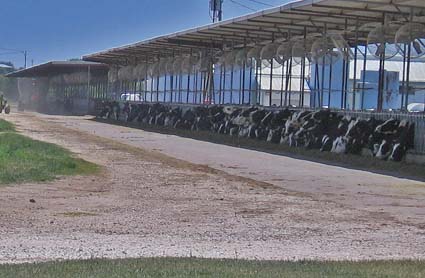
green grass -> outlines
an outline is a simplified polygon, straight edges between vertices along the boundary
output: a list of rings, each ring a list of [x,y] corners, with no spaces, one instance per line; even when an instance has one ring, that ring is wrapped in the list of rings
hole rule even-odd
[[[416,278],[425,277],[425,263],[420,261],[382,261],[360,262],[292,262],[225,260],[218,260],[187,258],[149,258],[147,259],[105,260],[71,261],[34,264],[12,265],[0,265],[0,278],[7,277],[59,277],[63,278],[74,277],[107,278],[130,277],[218,277],[222,278],[235,277],[253,278],[272,277],[299,278],[317,278],[321,277],[332,278],[405,278]]]
[[[13,124],[2,119],[0,119],[0,132],[11,132],[15,131],[14,126]]]
[[[341,155],[328,152],[321,152],[318,150],[309,150],[302,148],[298,148],[290,147],[286,145],[270,143],[253,139],[234,137],[228,135],[218,134],[207,131],[196,131],[184,130],[138,123],[124,123],[120,121],[96,119],[96,121],[107,123],[111,123],[146,130],[144,131],[156,132],[164,134],[170,134],[188,138],[226,145],[254,150],[306,160],[327,164],[379,173],[392,176],[410,178],[414,179],[425,180],[425,175],[424,166],[418,164],[402,162],[384,161],[378,159],[349,154],[345,155]]]
[[[8,132],[4,133],[0,133],[0,185],[4,184],[19,183],[33,181],[38,182],[54,180],[58,175],[82,175],[95,173],[98,169],[96,165],[74,157],[72,153],[56,145],[34,140],[16,133]]]

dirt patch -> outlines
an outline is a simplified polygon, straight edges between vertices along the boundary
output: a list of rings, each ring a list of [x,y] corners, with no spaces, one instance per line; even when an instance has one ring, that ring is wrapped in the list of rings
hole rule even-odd
[[[43,184],[21,184],[0,189],[0,262],[14,262],[101,257],[114,258],[152,256],[195,256],[204,257],[295,260],[300,259],[376,259],[425,258],[425,232],[421,226],[412,224],[407,218],[394,218],[385,210],[375,213],[327,200],[311,192],[297,191],[291,188],[293,176],[285,179],[273,178],[289,188],[272,183],[234,174],[203,164],[192,163],[158,152],[167,149],[160,147],[156,151],[129,145],[99,136],[98,131],[89,132],[76,130],[74,118],[48,118],[33,114],[15,114],[10,117],[20,131],[33,138],[58,144],[69,149],[82,158],[103,166],[101,175],[67,178],[62,178],[54,182]],[[243,166],[230,170],[246,170]]]

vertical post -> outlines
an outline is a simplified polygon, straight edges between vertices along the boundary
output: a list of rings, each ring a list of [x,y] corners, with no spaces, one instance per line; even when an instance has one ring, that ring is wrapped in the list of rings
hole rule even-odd
[[[329,68],[329,79],[328,88],[329,86],[328,91],[328,108],[331,108],[331,103],[332,87],[332,81],[333,69],[333,65],[331,61]]]
[[[406,44],[404,44],[403,55],[403,64],[402,79],[402,83],[401,100],[401,105],[400,109],[403,110],[404,110],[404,102],[406,86],[406,71],[407,49]]]
[[[320,97],[320,101],[319,106],[320,104],[320,108],[322,108],[324,103],[324,91],[325,77],[324,79],[325,73],[325,59],[324,57],[322,58],[323,60],[321,72],[321,88]],[[330,108],[329,106],[328,108]]]
[[[272,106],[273,92],[273,71],[274,61],[274,57],[272,57],[270,63],[270,91],[269,100],[269,104],[270,108]],[[275,34],[273,32],[272,34],[272,43],[274,43],[274,38]]]
[[[181,103],[182,103],[182,98],[183,82],[183,75],[184,74],[180,73],[179,80],[179,89],[178,102]]]
[[[356,110],[356,98],[357,88],[356,90],[357,84],[357,64],[358,48],[357,43],[356,43],[354,55],[354,71],[353,82],[353,86],[352,93],[353,91],[352,102],[352,110]]]
[[[223,99],[222,104],[225,104],[226,88],[226,66],[224,63],[223,68]]]
[[[270,107],[272,106],[272,102],[273,86],[273,65],[274,59],[272,58],[270,62],[270,75],[269,94],[270,92],[269,97],[269,105]]]
[[[262,81],[263,71],[262,62],[260,58],[259,61],[259,62],[257,66],[259,67],[259,85],[258,83],[259,89],[259,93],[257,95],[257,103],[260,104],[261,104],[262,87]],[[263,104],[264,106],[264,103]]]
[[[166,97],[167,95],[167,74],[165,74],[164,77],[164,85],[163,94],[164,94],[163,98],[163,102],[165,103],[167,99]]]
[[[87,70],[87,94],[86,94],[88,102],[89,102],[90,98],[90,94],[91,78],[91,69],[90,65],[88,65]]]
[[[144,100],[146,103],[147,99],[147,95],[148,85],[147,81],[148,77],[148,59],[146,56],[146,68],[145,73],[144,88]]]
[[[289,60],[289,64],[287,67],[287,71],[285,89],[285,106],[290,106],[291,104],[291,92],[292,86],[291,88],[292,70],[292,63],[293,59],[292,56]]]
[[[342,62],[342,68],[343,66],[342,73],[342,79],[341,96],[341,105],[340,107],[341,109],[345,109],[346,106],[345,101],[346,100],[345,93],[345,89],[346,73],[346,62],[344,59]]]
[[[251,103],[252,91],[252,77],[253,73],[252,66],[253,65],[249,66],[249,79],[248,92],[248,96],[249,104],[252,105],[254,104]]]
[[[358,18],[356,21],[355,41],[354,63],[354,69],[353,86],[352,93],[353,91],[352,104],[352,110],[356,110],[356,105],[357,79],[357,69],[358,43]],[[348,60],[348,57],[347,58]]]
[[[380,60],[379,69],[379,75],[378,88],[377,107],[378,112],[381,112],[383,107],[383,96],[384,84],[385,62],[384,64],[385,59],[386,49],[386,45],[384,45],[383,51],[384,52],[380,53],[379,60]],[[382,25],[383,24],[385,24],[386,20],[386,16],[384,12],[383,19]]]
[[[231,82],[230,87],[230,104],[233,104],[233,90],[234,74],[234,66],[232,63],[231,67],[231,71],[230,82]]]
[[[347,108],[348,90],[349,72],[349,60],[347,59],[342,60],[344,61],[343,65],[345,66],[344,71],[344,85],[343,89],[344,93],[344,110],[348,109]],[[345,19],[345,30],[349,29],[348,28],[348,19]],[[343,49],[346,51],[347,51],[347,49]],[[345,36],[344,39],[346,39]]]
[[[245,102],[245,87],[246,71],[246,63],[244,59],[243,63],[242,84],[242,103],[244,106]]]
[[[209,75],[208,82],[209,80],[207,91],[208,96],[208,100],[207,104],[211,104],[214,97],[215,100],[215,92],[214,75],[214,67],[212,64],[209,68],[208,77]],[[205,101],[204,102],[205,104]]]
[[[156,78],[156,102],[159,102],[159,87],[160,81],[159,72],[158,75]]]
[[[222,78],[223,80],[222,75],[223,67],[224,66],[220,65],[220,69],[219,84],[219,99],[218,104],[223,104],[221,103],[222,95]]]
[[[173,74],[170,74],[169,79],[170,92],[170,96],[169,100],[172,104],[173,87],[174,83]]]
[[[153,88],[154,84],[154,79],[152,75],[150,79],[151,80],[150,93],[150,101],[152,104],[153,100],[153,94],[154,86]]]
[[[303,58],[302,56],[301,65],[300,92],[299,106],[302,107],[304,106],[304,102],[305,84],[305,73],[306,61],[306,57],[305,54]],[[304,27],[304,41],[306,40],[307,34],[307,29],[308,28]]]
[[[383,99],[384,85],[385,77],[384,79],[385,69],[385,48],[383,52],[383,53],[380,54],[379,76],[378,90],[377,107],[378,112],[381,112],[383,108]]]
[[[284,61],[281,68],[281,84],[280,101],[280,107],[284,106],[283,105],[283,99],[284,85],[285,75],[284,73],[286,61]]]
[[[405,109],[406,111],[409,103],[410,82],[410,78],[411,60],[411,48],[412,44],[409,42],[408,48],[407,67],[406,86],[405,100],[404,105],[405,105]],[[411,8],[410,15],[410,22],[414,21],[413,20],[413,16],[414,8]],[[411,38],[411,33],[410,36]]]
[[[313,100],[313,107],[316,108],[320,102],[320,88],[319,71],[319,66],[316,62],[315,64],[315,68],[314,85],[314,91],[315,89]]]
[[[198,92],[198,80],[199,72],[196,72],[194,79],[194,92],[192,100],[192,103],[196,103],[197,96]]]
[[[258,98],[260,85],[259,76],[259,70],[257,61],[255,61],[255,68],[256,66],[255,73],[256,86],[255,91],[255,101],[253,98],[254,102],[253,105],[257,105],[258,103]]]
[[[362,86],[361,99],[361,103],[360,107],[362,111],[364,108],[364,98],[365,92],[366,86],[365,88],[366,79],[367,61],[367,53],[368,51],[367,44],[365,44],[365,48],[363,60],[363,71]]]
[[[349,73],[349,61],[348,59],[345,63],[345,84],[344,82],[345,86],[344,91],[345,91],[344,108],[345,109],[347,109],[348,90]]]
[[[406,84],[405,101],[404,106],[405,104],[405,109],[406,111],[409,103],[410,81],[410,77],[411,63],[411,43],[409,43],[407,53],[408,51],[407,62],[407,67]]]
[[[188,85],[187,83],[187,90],[186,103],[189,103],[190,85],[190,79],[191,73],[189,70],[187,81]]]
[[[304,56],[301,61],[301,68],[300,93],[299,106],[302,107],[304,106],[304,102],[305,86],[305,73],[306,59]]]

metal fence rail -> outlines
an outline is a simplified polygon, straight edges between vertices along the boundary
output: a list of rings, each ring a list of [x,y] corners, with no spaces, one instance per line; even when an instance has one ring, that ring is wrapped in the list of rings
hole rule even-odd
[[[387,120],[392,118],[399,120],[405,120],[411,123],[414,123],[415,129],[414,152],[418,154],[425,155],[425,114],[402,113],[398,112],[379,112],[357,111],[337,111],[340,113],[354,117],[359,118],[370,118],[372,117],[379,120]]]

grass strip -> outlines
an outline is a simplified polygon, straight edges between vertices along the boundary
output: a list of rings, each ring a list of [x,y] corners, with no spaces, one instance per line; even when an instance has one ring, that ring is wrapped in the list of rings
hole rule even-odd
[[[75,157],[72,153],[67,150],[56,145],[35,140],[29,138],[16,133],[8,132],[0,133],[0,184],[7,184],[27,182],[33,181],[38,182],[50,181],[61,175],[84,175],[97,173],[98,168],[96,165]]]
[[[332,278],[385,278],[389,277],[406,278],[414,278],[425,277],[425,263],[421,261],[379,261],[357,262],[317,262],[313,261],[293,262],[265,261],[225,260],[188,258],[147,258],[143,259],[103,260],[72,261],[54,262],[36,264],[0,265],[0,278],[7,277],[59,277],[63,278],[74,277],[108,278],[129,277],[218,277],[222,278],[237,277],[253,278],[272,277],[301,278],[317,278],[321,277]]]

